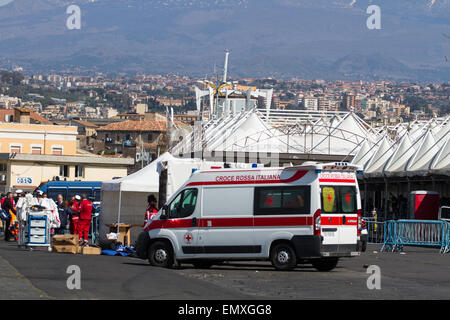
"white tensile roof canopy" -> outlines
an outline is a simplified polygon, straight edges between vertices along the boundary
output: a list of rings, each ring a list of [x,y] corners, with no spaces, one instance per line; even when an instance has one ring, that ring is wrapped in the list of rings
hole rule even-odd
[[[435,119],[425,122],[415,121],[411,123],[404,123],[397,126],[394,129],[401,138],[389,148],[386,148],[386,142],[375,146],[369,161],[367,161],[368,156],[367,147],[361,148],[353,159],[352,163],[363,166],[365,175],[368,176],[421,176],[429,174],[450,175],[450,117],[443,119]],[[383,154],[384,155],[382,161],[378,158]]]
[[[363,167],[366,176],[395,176],[437,174],[448,174],[450,165],[449,145],[450,131],[450,118],[437,118],[427,121],[414,121],[410,123],[401,123],[393,127],[372,128],[353,112],[317,112],[293,110],[268,110],[254,109],[212,120],[203,124],[203,129],[192,132],[170,150],[173,155],[182,155],[194,152],[249,152],[330,155],[339,156],[343,161],[352,156],[352,163]]]
[[[380,135],[354,113],[332,112],[310,112],[290,110],[278,110],[267,112],[265,110],[254,109],[238,114],[208,121],[203,127],[203,133],[194,130],[172,149],[171,153],[175,155],[204,151],[241,152],[259,152],[282,153],[339,155],[344,159],[349,156],[354,156],[366,140],[372,145],[377,143],[380,139]]]

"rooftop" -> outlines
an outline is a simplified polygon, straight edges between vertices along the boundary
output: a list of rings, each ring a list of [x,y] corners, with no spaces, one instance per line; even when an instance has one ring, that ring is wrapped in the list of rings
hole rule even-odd
[[[161,132],[166,131],[166,121],[164,120],[140,121],[128,120],[122,122],[112,123],[102,127],[98,128],[97,132],[98,131],[148,131],[150,132],[159,131]],[[182,124],[177,122],[176,122],[176,124]]]
[[[26,112],[30,112],[30,118],[36,122],[36,123],[43,124],[52,124],[52,123],[37,113],[33,111],[26,109]],[[7,115],[14,116],[14,110],[12,109],[0,109],[0,121],[3,122],[5,121],[5,116]],[[16,108],[20,110],[22,113],[21,109],[25,109],[23,108]]]

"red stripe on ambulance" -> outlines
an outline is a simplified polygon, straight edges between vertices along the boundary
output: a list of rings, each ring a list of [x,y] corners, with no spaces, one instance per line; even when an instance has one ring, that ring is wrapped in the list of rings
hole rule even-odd
[[[192,186],[215,185],[228,185],[251,184],[269,184],[284,183],[288,183],[296,181],[300,179],[309,172],[305,170],[300,171],[296,171],[292,177],[285,179],[278,179],[256,180],[252,180],[252,179],[240,181],[232,180],[228,181],[224,179],[220,181],[208,181],[192,182],[186,185],[188,186]],[[234,178],[236,177],[232,176],[234,180]]]
[[[286,226],[308,226],[313,224],[313,217],[256,217],[254,218],[217,218],[211,219],[203,218],[198,220],[198,228],[213,228],[236,227],[253,227]],[[192,228],[193,226],[192,219],[171,219],[167,220],[154,220],[145,230],[147,231],[160,228],[172,229],[177,228]]]

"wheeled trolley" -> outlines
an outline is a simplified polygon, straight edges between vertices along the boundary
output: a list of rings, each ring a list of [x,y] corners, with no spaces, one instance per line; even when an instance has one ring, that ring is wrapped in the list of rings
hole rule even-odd
[[[27,213],[27,223],[23,231],[25,231],[26,237],[24,237],[25,245],[31,249],[34,247],[47,247],[50,252],[51,248],[51,231],[50,233],[51,225],[48,216],[44,207],[38,206],[32,206]]]

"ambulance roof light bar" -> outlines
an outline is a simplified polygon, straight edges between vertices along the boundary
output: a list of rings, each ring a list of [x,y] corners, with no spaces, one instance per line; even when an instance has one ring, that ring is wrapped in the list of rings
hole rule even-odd
[[[360,171],[362,168],[359,166],[351,164],[349,164],[345,162],[337,162],[333,163],[310,163],[297,166],[287,167],[283,169],[287,171],[304,170],[314,170],[318,173],[322,172],[323,171],[331,171],[335,170],[340,171],[347,171],[351,172]]]

